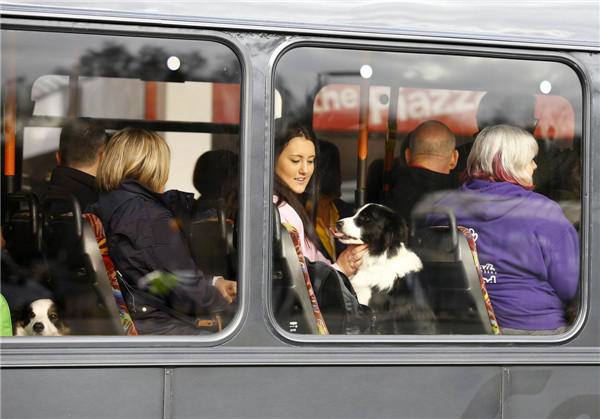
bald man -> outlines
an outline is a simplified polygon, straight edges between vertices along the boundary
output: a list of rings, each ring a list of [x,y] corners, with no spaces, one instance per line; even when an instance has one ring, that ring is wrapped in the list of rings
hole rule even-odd
[[[444,124],[435,120],[431,120],[422,123],[416,128],[410,138],[409,147],[405,151],[405,158],[408,165],[411,166],[421,167],[438,173],[447,174],[455,167],[458,161],[458,152],[456,149],[456,141],[455,136],[449,128]]]
[[[459,184],[457,177],[450,172],[456,167],[460,155],[456,149],[456,137],[446,125],[438,121],[431,120],[422,123],[412,133],[409,140],[409,146],[405,151],[407,166],[396,165],[393,170],[391,180],[391,190],[389,195],[381,202],[400,213],[406,220],[410,220],[410,214],[414,206],[425,194],[436,191],[457,188]]]

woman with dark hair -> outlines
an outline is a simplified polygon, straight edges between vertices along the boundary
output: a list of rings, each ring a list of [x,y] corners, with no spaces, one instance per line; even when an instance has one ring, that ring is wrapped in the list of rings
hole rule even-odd
[[[196,163],[193,175],[193,183],[200,196],[194,203],[192,219],[197,220],[209,218],[218,218],[218,213],[217,208],[220,206],[218,202],[222,199],[222,204],[226,217],[230,219],[236,219],[238,192],[238,155],[230,150],[220,149],[208,151],[202,154],[198,159]]]
[[[292,124],[275,138],[275,151],[274,202],[279,210],[282,223],[287,223],[293,225],[299,234],[303,255],[312,261],[320,261],[331,263],[318,249],[319,238],[315,230],[315,224],[318,205],[313,205],[309,214],[305,208],[308,201],[313,203],[318,202],[318,180],[315,175],[316,162],[319,157],[319,148],[317,140],[312,132],[300,124]],[[342,252],[333,266],[348,276],[353,275],[361,264],[363,255],[366,251],[366,245],[352,245]]]
[[[533,173],[537,166],[533,159],[538,151],[538,145],[532,134],[520,128],[504,125],[497,125],[484,128],[476,138],[468,160],[463,184],[457,191],[453,191],[436,204],[451,207],[454,212],[458,224],[471,229],[476,241],[478,254],[490,299],[502,334],[554,334],[566,332],[567,328],[565,309],[577,292],[579,271],[579,241],[575,229],[565,217],[559,205],[546,197],[533,191]],[[448,224],[438,216],[430,216],[427,221],[429,225]]]

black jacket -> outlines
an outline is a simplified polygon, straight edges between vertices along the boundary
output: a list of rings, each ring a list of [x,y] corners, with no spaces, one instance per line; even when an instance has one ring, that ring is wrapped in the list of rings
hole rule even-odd
[[[418,201],[427,194],[432,192],[449,189],[450,190],[456,189],[459,185],[457,177],[451,174],[445,174],[436,172],[417,166],[404,166],[396,165],[392,173],[391,190],[388,196],[382,200],[382,204],[386,205],[393,209],[402,215],[408,223],[410,219],[410,215],[413,208]]]
[[[166,312],[152,306],[151,301],[140,298],[140,294],[127,289],[130,287],[145,292],[144,287],[138,284],[139,279],[155,270],[175,273],[181,282],[162,294],[156,295],[162,304],[188,315],[201,318],[209,313],[223,309],[227,304],[218,289],[212,285],[212,278],[204,275],[196,266],[191,256],[175,215],[183,217],[189,216],[192,208],[193,195],[174,190],[162,194],[158,194],[137,181],[123,180],[115,190],[101,194],[98,202],[91,207],[91,212],[95,213],[102,221],[107,239],[109,255],[115,267],[123,277],[122,290],[126,304],[139,334],[198,334],[199,330]]]
[[[97,201],[99,196],[96,186],[96,179],[94,176],[73,168],[65,166],[58,166],[53,169],[48,189],[45,196],[52,194],[58,194],[62,195],[68,193],[74,195],[80,206],[81,211],[84,212],[87,206]],[[70,212],[73,210],[68,204],[56,203],[50,206],[50,214],[56,216]]]

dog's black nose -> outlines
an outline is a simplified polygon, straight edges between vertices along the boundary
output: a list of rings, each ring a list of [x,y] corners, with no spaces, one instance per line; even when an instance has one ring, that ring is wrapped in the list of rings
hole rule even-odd
[[[33,327],[34,332],[39,333],[44,330],[44,325],[41,323],[38,322],[34,324]]]
[[[342,227],[343,223],[341,220],[339,221],[337,221],[336,224],[336,229],[338,229],[338,230]]]

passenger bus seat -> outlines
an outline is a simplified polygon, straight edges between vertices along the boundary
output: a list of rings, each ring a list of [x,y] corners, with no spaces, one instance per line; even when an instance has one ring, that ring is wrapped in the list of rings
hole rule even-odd
[[[94,233],[88,223],[83,220],[79,204],[73,195],[53,194],[46,196],[42,204],[42,250],[49,267],[50,277],[50,286],[65,312],[64,318],[68,321],[73,334],[88,335],[107,335],[124,334],[113,295]],[[67,205],[72,210],[58,216],[51,216],[50,207],[57,205]]]
[[[237,252],[234,241],[233,221],[226,219],[223,199],[216,200],[210,211],[203,212],[195,211],[196,216],[189,223],[183,223],[183,231],[192,257],[198,268],[204,273],[211,276],[222,276],[227,279],[236,281],[237,275]],[[212,215],[208,218],[199,218],[198,215],[215,212],[216,216]]]
[[[329,334],[319,308],[308,274],[307,268],[301,251],[296,229],[290,225],[285,226],[281,223],[278,209],[273,205],[273,235],[273,256],[274,260],[273,267],[272,304],[275,317],[280,326],[288,332],[310,334]]]
[[[125,335],[138,335],[129,312],[124,300],[120,286],[118,282],[113,263],[108,254],[108,248],[103,226],[101,221],[95,214],[87,213],[82,215],[88,222],[94,232],[97,244],[100,251],[106,272],[108,281],[109,281],[118,311],[121,324]]]
[[[411,213],[411,249],[420,257],[424,267],[418,276],[436,316],[438,329],[441,334],[499,334],[499,330],[480,269],[474,241],[468,229],[457,226],[455,216],[449,207],[435,207],[430,209],[419,208]],[[444,214],[448,220],[449,226],[418,227],[418,222],[426,218],[430,214]]]
[[[36,261],[42,261],[41,216],[39,199],[34,193],[30,192],[19,191],[8,194],[6,199],[2,234],[6,244],[6,250],[15,262],[20,265],[29,265]]]

